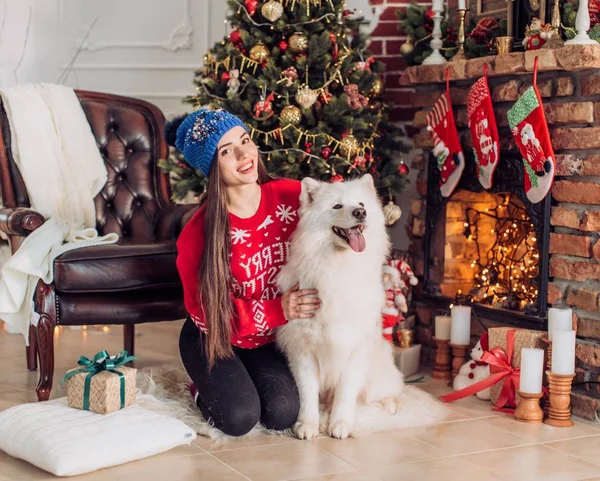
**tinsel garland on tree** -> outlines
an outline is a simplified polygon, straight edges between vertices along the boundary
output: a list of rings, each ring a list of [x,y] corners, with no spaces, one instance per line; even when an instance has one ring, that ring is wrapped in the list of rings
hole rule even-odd
[[[196,94],[183,100],[195,109],[201,107],[222,108],[240,117],[246,124],[261,153],[269,172],[282,177],[300,179],[307,176],[326,181],[337,181],[367,173],[373,174],[379,194],[384,198],[390,198],[402,191],[407,181],[408,168],[402,159],[402,153],[408,151],[403,130],[389,121],[388,107],[382,99],[384,63],[375,60],[367,48],[367,36],[359,30],[368,22],[345,8],[345,0],[228,0],[227,20],[234,29],[206,53],[203,66],[195,74]],[[174,197],[183,199],[190,191],[197,195],[205,192],[206,180],[201,173],[188,168],[176,151],[162,166],[172,176]]]
[[[409,66],[422,64],[423,60],[431,54],[430,40],[434,25],[433,17],[434,13],[431,7],[415,3],[411,3],[406,10],[397,10],[397,16],[400,21],[399,29],[407,38],[406,43],[401,46],[401,53]],[[465,27],[465,53],[468,58],[482,57],[490,54],[495,37],[505,35],[506,29],[506,19],[499,22],[490,18],[485,18],[476,22],[472,19]],[[443,44],[441,50],[442,55],[449,60],[458,52],[458,20],[447,15],[441,21],[441,27]]]

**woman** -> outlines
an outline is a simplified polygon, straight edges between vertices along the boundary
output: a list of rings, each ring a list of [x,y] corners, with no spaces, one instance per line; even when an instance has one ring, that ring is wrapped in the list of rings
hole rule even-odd
[[[268,175],[244,123],[236,117],[222,110],[201,109],[185,117],[176,119],[167,126],[167,134],[192,168],[200,169],[209,180],[206,194],[198,211],[186,225],[177,242],[178,252],[177,265],[183,286],[185,306],[189,315],[180,334],[180,352],[183,363],[191,379],[196,402],[204,417],[227,435],[240,436],[248,432],[260,421],[269,429],[282,430],[291,427],[298,417],[299,401],[297,389],[284,357],[275,347],[273,329],[293,319],[313,317],[320,304],[314,289],[299,290],[297,286],[280,296],[276,284],[277,274],[286,261],[290,237],[298,221],[300,181],[274,180]]]

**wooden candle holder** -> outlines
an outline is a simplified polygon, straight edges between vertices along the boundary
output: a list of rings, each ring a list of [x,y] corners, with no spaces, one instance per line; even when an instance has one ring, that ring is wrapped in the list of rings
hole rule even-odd
[[[546,373],[548,377],[549,385],[549,403],[548,416],[544,421],[545,424],[558,427],[570,427],[574,424],[571,420],[570,398],[572,382],[576,374],[565,375],[555,374],[548,370]]]
[[[547,388],[549,387],[548,380],[547,372],[551,370],[552,348],[552,343],[549,339],[547,335],[543,335],[541,339],[546,347],[546,357],[545,368],[543,379],[543,386]],[[545,393],[542,405],[543,405],[544,416],[547,417],[550,405],[549,398],[549,393]]]
[[[449,340],[441,340],[434,337],[437,347],[436,351],[435,366],[432,375],[433,379],[445,380],[447,381],[451,379],[451,357],[449,345]]]
[[[542,396],[542,393],[535,394],[529,393],[524,393],[520,391],[517,391],[520,400],[515,410],[514,415],[517,421],[529,423],[539,423],[543,421],[544,417],[544,413],[540,405],[540,400]]]
[[[461,345],[449,344],[452,349],[452,369],[451,382],[447,383],[451,387],[455,378],[458,374],[461,367],[467,360],[467,354],[469,349],[469,345]]]

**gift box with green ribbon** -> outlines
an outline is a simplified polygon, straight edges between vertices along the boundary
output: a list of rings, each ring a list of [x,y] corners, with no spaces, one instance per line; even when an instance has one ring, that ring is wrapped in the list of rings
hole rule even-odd
[[[128,355],[127,351],[123,351],[116,356],[110,356],[107,351],[100,351],[91,360],[85,356],[81,356],[78,362],[79,367],[68,371],[62,380],[67,386],[68,407],[87,410],[102,414],[107,414],[124,408],[134,403],[136,391],[136,369],[124,365],[136,358]]]

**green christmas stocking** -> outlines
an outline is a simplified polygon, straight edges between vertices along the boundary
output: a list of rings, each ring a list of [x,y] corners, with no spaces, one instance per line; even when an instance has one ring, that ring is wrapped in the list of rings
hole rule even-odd
[[[508,112],[508,120],[511,131],[522,156],[525,170],[524,185],[527,197],[532,203],[537,203],[544,199],[550,189],[554,179],[556,168],[556,162],[545,117],[541,98],[536,85],[537,75],[537,57],[534,66],[534,78],[533,85],[527,89]]]

